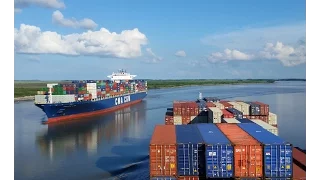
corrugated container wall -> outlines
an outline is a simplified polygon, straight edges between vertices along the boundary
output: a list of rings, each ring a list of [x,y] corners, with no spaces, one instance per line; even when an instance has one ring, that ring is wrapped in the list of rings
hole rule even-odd
[[[278,128],[271,125],[259,119],[256,119],[251,121],[259,125],[270,132],[278,136]]]
[[[242,112],[234,108],[227,108],[229,109],[225,109],[234,115],[234,118],[241,119],[243,118],[243,116]]]
[[[217,108],[221,109],[225,109],[223,104],[222,104],[218,102],[213,102],[213,103]]]
[[[235,116],[233,114],[225,109],[223,109],[221,110],[223,114],[223,118],[232,118]]]
[[[174,125],[181,125],[182,123],[182,116],[176,115],[174,115],[173,119]]]
[[[269,115],[269,105],[261,102],[255,101],[254,103],[261,105],[260,106],[260,115],[267,115],[265,116]]]
[[[178,180],[198,180],[201,179],[197,176],[180,176],[179,175]]]
[[[306,171],[305,171],[295,164],[293,164],[293,179],[296,180],[306,180]]]
[[[260,105],[252,102],[245,102],[250,105],[249,108],[249,115],[260,115]]]
[[[218,128],[215,124],[211,124],[198,124],[196,125],[204,141],[205,145],[206,178],[233,178],[233,157],[234,157],[232,144],[228,139]]]
[[[151,177],[150,180],[177,180],[177,178],[175,177],[165,176],[167,177]]]
[[[269,112],[269,114],[268,118],[269,122],[267,122],[271,125],[277,125],[277,115],[271,112]]]
[[[222,121],[224,123],[240,123],[240,121],[236,120],[238,119],[232,118],[223,118]]]
[[[244,115],[249,115],[249,111],[250,105],[246,103],[242,102],[236,102],[241,105],[241,111],[243,114]]]
[[[217,124],[217,126],[228,139],[233,143],[234,147],[234,163],[235,161],[234,169],[235,175],[234,173],[235,178],[259,178],[263,177],[263,148],[262,144],[255,139],[235,124],[229,124],[223,123],[221,124]]]
[[[303,165],[306,166],[306,155],[305,153],[300,151],[299,149],[295,148],[293,148],[293,158],[295,159]]]
[[[176,153],[176,137],[175,126],[173,125],[156,125],[153,134],[151,138],[150,145],[149,153],[150,159],[150,177],[169,176],[176,176],[177,174]]]
[[[212,107],[208,108],[208,123],[221,123],[221,119],[223,114],[222,113],[221,109],[220,109],[217,107]]]
[[[195,125],[189,124],[191,125],[177,125],[176,128],[177,153],[177,162],[178,176],[200,176],[204,177],[205,175],[205,170],[204,143],[199,131]]]
[[[232,101],[227,102],[233,106],[233,108],[234,108],[240,111],[242,111],[241,105],[239,103]]]
[[[292,168],[293,164],[292,153],[292,145],[279,137],[271,133],[260,126],[254,123],[239,123],[238,126],[252,136],[257,140],[264,145],[264,174],[266,178],[292,178]]]

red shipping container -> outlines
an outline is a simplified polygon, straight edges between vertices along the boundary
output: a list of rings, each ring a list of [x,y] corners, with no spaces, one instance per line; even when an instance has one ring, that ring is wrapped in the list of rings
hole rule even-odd
[[[305,171],[295,164],[293,164],[293,179],[296,180],[306,180],[306,171]]]
[[[180,176],[179,175],[178,180],[199,180],[199,177],[197,176]]]
[[[260,115],[269,115],[269,105],[261,102],[255,101],[254,103],[258,104],[259,106],[260,104]]]
[[[233,105],[229,103],[226,101],[220,101],[221,104],[223,104],[225,109],[228,108],[233,108]]]
[[[173,107],[174,115],[181,115],[181,103],[177,101],[174,101],[173,103]]]
[[[216,124],[217,126],[226,136],[234,145],[234,172],[236,178],[262,178],[263,174],[263,148],[262,144],[243,130],[236,124],[220,123],[222,124]]]
[[[230,112],[224,109],[221,109],[221,110],[223,114],[223,118],[234,118],[234,115]]]
[[[215,103],[214,105],[213,103],[214,102],[206,102],[206,107],[216,107]]]
[[[182,116],[182,124],[186,125],[189,124],[191,120],[191,116]]]
[[[269,123],[269,117],[267,116],[258,116],[257,119],[263,120],[265,122]]]
[[[306,155],[305,153],[300,151],[299,149],[295,148],[293,148],[293,153],[292,151],[293,155],[294,160],[295,159],[303,165],[306,166]]]
[[[175,126],[173,125],[156,125],[154,129],[153,135],[152,135],[149,148],[150,170],[150,177],[163,176],[176,176],[177,174],[177,166],[176,161],[177,157],[176,148],[176,137]]]

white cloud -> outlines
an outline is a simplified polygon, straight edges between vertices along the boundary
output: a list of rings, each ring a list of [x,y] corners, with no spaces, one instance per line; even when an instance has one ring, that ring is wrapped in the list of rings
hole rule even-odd
[[[254,58],[254,55],[247,54],[236,50],[225,49],[224,52],[217,52],[213,53],[208,57],[208,61],[213,63],[218,62],[225,62],[235,60],[250,60]]]
[[[182,57],[186,57],[186,55],[185,51],[181,50],[179,52],[178,50],[175,54],[175,56]]]
[[[36,6],[38,6],[44,8],[51,8],[58,9],[65,8],[65,3],[59,0],[14,0],[14,7],[19,9],[26,8],[33,5]]]
[[[264,50],[260,52],[262,58],[271,59],[275,59],[280,60],[283,64],[285,66],[295,66],[306,62],[306,50],[305,43],[300,44],[296,47],[285,45],[281,42],[274,43],[276,44],[268,43],[266,44]]]
[[[151,63],[158,63],[163,60],[163,58],[156,55],[151,49],[152,48],[146,48],[146,50],[148,54],[147,60],[144,62]]]
[[[57,10],[53,12],[52,17],[52,22],[55,24],[66,27],[79,28],[88,29],[92,30],[96,28],[98,26],[93,20],[86,18],[85,18],[81,20],[77,20],[73,18],[71,19],[65,19],[62,13],[58,10]]]
[[[298,38],[306,36],[306,22],[300,22],[300,23],[278,26],[265,27],[255,28],[246,28],[239,30],[229,32],[225,33],[216,34],[202,38],[201,40],[204,44],[216,47],[223,49],[229,48],[233,49],[250,50],[256,50],[263,46],[269,42],[275,42],[280,41],[286,44],[295,44]]]
[[[79,34],[77,33],[65,35],[58,34],[57,32],[45,31],[42,32],[39,27],[21,24],[19,29],[14,28],[14,47],[16,53],[37,54],[49,54],[72,55],[86,55],[104,57],[132,58],[141,56],[141,46],[147,44],[147,37],[136,28],[132,30],[125,30],[118,34],[115,32],[111,32],[104,28],[97,31],[89,31]]]
[[[215,52],[208,56],[207,60],[212,63],[222,62],[226,62],[234,60],[240,60],[244,61],[249,60],[257,60],[261,59],[263,60],[270,59],[277,60],[281,61],[284,66],[295,66],[306,62],[306,52],[305,39],[301,40],[300,40],[296,46],[285,45],[281,42],[278,41],[278,42],[274,44],[270,43],[266,43],[264,49],[261,51],[254,54],[249,54],[235,50],[226,49],[224,52]]]

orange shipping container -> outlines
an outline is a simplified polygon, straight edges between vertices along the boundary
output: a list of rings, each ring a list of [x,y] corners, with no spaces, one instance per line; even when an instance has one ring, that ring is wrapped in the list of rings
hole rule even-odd
[[[216,124],[223,134],[225,134],[229,140],[233,143],[234,147],[234,172],[236,178],[259,178],[263,176],[263,148],[261,144],[255,139],[243,130],[236,124],[230,124],[224,123],[222,124]]]
[[[178,180],[199,180],[199,177],[197,176],[180,176],[179,175]]]
[[[306,154],[298,149],[297,148],[293,148],[293,153],[292,151],[293,155],[294,160],[295,159],[303,165],[306,166]]]
[[[306,180],[306,171],[305,171],[295,164],[293,164],[293,179],[296,180]]]
[[[176,139],[175,126],[173,125],[156,125],[151,139],[149,148],[150,164],[150,177],[161,176],[176,176],[177,172],[176,157]]]
[[[206,102],[206,106],[209,107],[216,107],[216,105],[211,102]]]

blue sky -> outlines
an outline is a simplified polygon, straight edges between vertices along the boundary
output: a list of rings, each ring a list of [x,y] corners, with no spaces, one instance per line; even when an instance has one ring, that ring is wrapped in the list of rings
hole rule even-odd
[[[15,0],[15,79],[37,79],[46,80],[69,79],[105,79],[111,72],[123,67],[140,78],[167,79],[178,78],[306,78],[306,70],[305,39],[306,33],[306,2],[301,0],[261,1],[246,0],[238,1],[180,1],[125,1],[121,0],[115,1],[98,0],[94,1],[26,0]]]

